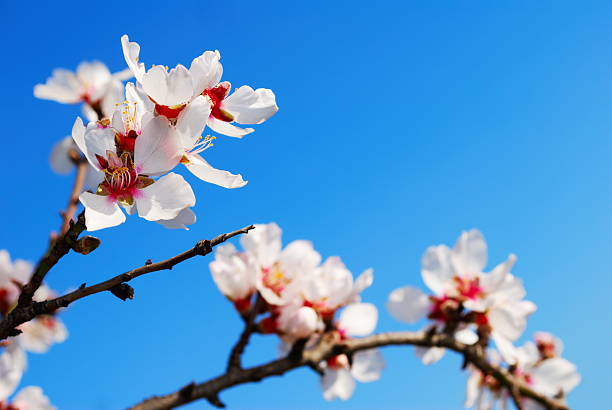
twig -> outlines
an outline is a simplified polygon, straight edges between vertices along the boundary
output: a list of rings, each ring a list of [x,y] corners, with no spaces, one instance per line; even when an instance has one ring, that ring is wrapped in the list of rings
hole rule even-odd
[[[242,368],[241,365],[241,357],[251,336],[255,329],[255,321],[257,314],[258,314],[262,304],[262,298],[258,293],[255,302],[245,319],[245,323],[244,328],[237,342],[232,349],[228,362],[227,368],[227,372],[231,372]]]
[[[189,394],[184,394],[184,388],[168,395],[151,397],[133,406],[129,410],[168,410],[201,399],[206,399],[214,405],[220,392],[237,385],[259,381],[269,377],[281,375],[299,367],[310,366],[314,363],[318,363],[340,353],[352,354],[358,351],[385,346],[398,345],[411,345],[429,347],[444,347],[462,354],[472,363],[482,371],[494,377],[506,388],[510,390],[514,389],[523,397],[531,398],[548,410],[570,410],[566,405],[558,401],[547,397],[533,390],[517,379],[506,370],[489,362],[484,354],[474,347],[459,343],[452,336],[444,334],[430,334],[425,331],[418,332],[395,332],[378,334],[363,338],[340,341],[332,337],[328,338],[324,337],[319,345],[312,349],[304,350],[300,356],[290,355],[285,358],[272,361],[266,364],[254,367],[234,370],[200,384],[190,385]]]
[[[255,226],[251,225],[229,233],[219,235],[211,240],[201,240],[192,248],[169,259],[156,263],[151,263],[116,276],[110,279],[88,287],[81,287],[74,291],[54,299],[41,302],[32,302],[28,304],[18,304],[0,323],[0,341],[15,333],[15,328],[39,315],[53,312],[62,307],[66,307],[75,301],[94,294],[109,291],[118,285],[128,282],[137,277],[153,272],[169,269],[186,260],[199,255],[203,256],[211,253],[213,247],[237,235],[248,233]],[[83,218],[81,214],[78,222],[72,226],[68,232],[56,244],[68,243],[67,238],[85,229]],[[56,256],[56,252],[51,252],[51,262],[47,262],[41,265],[46,266],[53,262],[50,266],[54,265],[61,256]],[[65,251],[62,255],[68,252],[70,246],[66,249],[62,246],[60,250]],[[24,294],[31,282],[25,286],[20,299]]]
[[[65,210],[62,214],[62,223],[59,234],[60,236],[67,232],[70,227],[70,223],[76,211],[79,201],[79,196],[82,192],[85,180],[88,170],[88,163],[86,158],[78,153],[75,149],[68,154],[75,165],[76,169],[75,181]]]

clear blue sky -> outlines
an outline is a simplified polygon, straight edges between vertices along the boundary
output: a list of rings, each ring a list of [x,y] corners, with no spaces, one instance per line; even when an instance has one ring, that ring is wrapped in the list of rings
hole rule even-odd
[[[354,273],[374,266],[377,279],[363,297],[382,308],[378,330],[407,329],[383,311],[389,291],[406,284],[420,285],[420,256],[428,245],[453,242],[462,229],[481,228],[489,242],[492,264],[514,251],[519,257],[514,272],[524,279],[530,297],[540,308],[531,318],[526,336],[539,329],[554,332],[566,342],[566,357],[578,364],[584,382],[570,395],[570,403],[578,409],[602,409],[609,405],[612,329],[610,311],[612,232],[612,3],[605,1],[424,2],[404,1],[225,2],[128,2],[0,3],[2,48],[0,111],[3,115],[0,214],[0,248],[7,248],[14,257],[36,260],[45,248],[49,232],[59,226],[58,211],[64,206],[72,179],[52,174],[46,160],[52,144],[68,133],[79,108],[34,99],[31,87],[45,80],[55,66],[74,69],[81,60],[101,59],[115,71],[124,68],[119,39],[126,32],[143,46],[143,61],[164,65],[187,64],[205,49],[220,49],[226,81],[274,89],[281,111],[242,141],[220,137],[206,156],[213,165],[241,173],[251,182],[243,190],[225,190],[190,178],[197,194],[199,223],[189,232],[170,231],[134,217],[122,226],[98,233],[104,244],[91,256],[70,255],[50,273],[50,285],[60,290],[100,280],[145,263],[145,259],[161,260],[191,246],[196,241],[252,223],[275,221],[284,229],[286,240],[311,239],[324,256],[340,255]],[[203,381],[222,372],[230,346],[240,331],[240,321],[213,285],[207,266],[210,259],[202,258],[135,281],[136,299],[124,303],[106,293],[75,303],[63,316],[72,335],[45,355],[32,355],[24,384],[40,384],[60,410],[121,409],[149,395],[169,392],[190,381]],[[222,398],[232,409],[333,409],[457,409],[463,405],[465,378],[458,370],[460,359],[450,354],[434,368],[420,365],[409,348],[385,349],[388,366],[379,382],[359,385],[351,401],[326,403],[320,395],[317,378],[308,369],[222,393]],[[246,363],[255,364],[275,357],[275,338],[256,337],[250,346]]]

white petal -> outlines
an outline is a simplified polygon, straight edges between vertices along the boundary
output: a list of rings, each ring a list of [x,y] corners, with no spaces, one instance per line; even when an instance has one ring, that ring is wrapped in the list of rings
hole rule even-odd
[[[76,103],[81,101],[81,85],[75,74],[68,70],[62,69],[57,69],[53,71],[52,77],[48,78],[46,83],[36,85],[34,89],[34,94],[37,98],[56,101],[62,103]]]
[[[145,125],[141,135],[136,138],[134,153],[134,160],[136,168],[139,174],[152,175],[160,175],[173,169],[179,162],[182,156],[180,142],[178,137],[165,117],[161,116],[152,119]]]
[[[460,274],[477,274],[481,272],[486,265],[487,259],[487,245],[481,232],[475,229],[466,232],[462,232],[452,251],[452,258],[453,264],[457,269]]]
[[[377,349],[369,349],[367,350],[359,351],[353,355],[353,360],[351,368],[351,375],[357,380],[361,382],[370,382],[378,380],[382,371],[385,367],[385,363],[381,352]]]
[[[260,224],[255,225],[255,229],[251,230],[248,234],[240,236],[240,242],[242,246],[252,257],[256,259],[258,264],[263,267],[270,267],[278,258],[280,254],[282,245],[281,240],[282,230],[274,223],[264,225]]]
[[[451,251],[447,246],[443,245],[433,246],[428,248],[422,258],[422,278],[426,285],[437,295],[443,294],[446,290],[455,273],[453,272],[451,262]]]
[[[481,285],[484,291],[487,293],[495,292],[503,283],[516,261],[516,257],[514,254],[510,254],[507,259],[507,260],[496,266],[489,274],[481,276]]]
[[[100,164],[96,157],[98,155],[104,158],[107,158],[107,151],[116,152],[115,139],[115,132],[110,128],[100,128],[94,123],[89,123],[86,130],[84,138],[85,144],[85,148],[83,151],[89,162],[94,168],[101,170]]]
[[[278,106],[276,105],[275,96],[271,90],[262,88],[255,90],[248,86],[242,86],[234,91],[231,95],[224,100],[222,104],[224,110],[228,111],[234,117],[234,121],[241,124],[259,124],[265,121],[278,111]]]
[[[245,128],[245,129],[237,127],[227,122],[222,121],[215,118],[211,116],[208,120],[207,124],[214,131],[224,135],[232,137],[241,138],[246,135],[251,133],[255,130],[251,128]]]
[[[319,327],[320,322],[317,313],[311,307],[289,305],[281,308],[281,312],[278,320],[279,328],[289,337],[297,339],[308,337],[314,333]]]
[[[314,248],[312,242],[304,240],[297,240],[291,242],[284,248],[279,256],[279,260],[284,270],[288,271],[291,274],[305,276],[317,267],[321,262],[321,256]]]
[[[71,137],[65,137],[54,145],[51,152],[49,159],[50,164],[53,171],[59,174],[69,174],[72,170],[74,168],[74,164],[68,155],[71,150],[76,148],[74,141]]]
[[[233,174],[228,171],[217,169],[213,167],[200,156],[200,155],[188,155],[189,162],[185,164],[188,170],[201,180],[229,189],[244,187],[248,182],[243,180],[241,174]]]
[[[80,201],[85,207],[85,215],[87,230],[89,231],[93,231],[110,227],[116,226],[124,222],[126,218],[116,202],[112,201],[110,197],[98,195],[88,192],[83,192],[79,197]]]
[[[112,77],[106,65],[98,61],[87,62],[85,61],[80,63],[77,69],[76,74],[79,81],[84,87],[84,90],[86,94],[91,101],[98,101],[106,94],[112,81]]]
[[[423,364],[428,365],[435,363],[441,359],[444,355],[446,349],[439,347],[427,347],[415,346],[415,352],[416,356],[421,360]]]
[[[470,374],[467,381],[466,388],[466,398],[464,404],[464,408],[469,408],[473,407],[480,394],[482,394],[481,390],[482,388],[480,384],[482,377],[480,371],[471,368]]]
[[[143,75],[142,80],[143,90],[158,104],[171,107],[188,103],[192,96],[193,88],[190,72],[183,66],[179,65],[167,72],[166,68],[158,65],[151,68]]]
[[[170,220],[161,220],[155,221],[168,229],[182,229],[189,230],[188,225],[193,225],[196,221],[196,214],[189,208],[185,208],[174,218]]]
[[[42,389],[37,386],[29,386],[20,390],[20,391],[14,398],[11,403],[11,405],[20,410],[56,410],[56,407],[51,404],[49,398],[45,396]]]
[[[321,378],[321,386],[323,390],[323,395],[326,400],[332,400],[336,399],[347,400],[352,396],[355,386],[355,382],[348,369],[341,369],[337,370],[329,369],[325,369],[324,374]]]
[[[548,396],[553,396],[562,391],[566,394],[572,390],[580,383],[581,379],[576,367],[574,364],[565,359],[558,357],[545,360],[531,372],[533,383],[533,388],[537,391]]]
[[[18,336],[17,339],[21,347],[28,351],[36,353],[44,353],[48,351],[52,344],[64,342],[68,338],[68,333],[66,328],[62,321],[54,317],[44,316],[40,316],[28,322],[27,322],[18,327],[23,333]]]
[[[378,317],[378,313],[377,309],[373,304],[367,303],[356,303],[348,305],[341,313],[338,324],[339,328],[345,331],[348,336],[365,336],[371,334],[375,329]]]
[[[190,67],[190,72],[192,76],[194,85],[194,95],[200,94],[206,89],[215,87],[219,82],[222,76],[223,68],[220,62],[221,57],[219,51],[205,51],[202,55],[194,59]]]
[[[460,330],[459,330],[454,333],[454,338],[459,342],[468,345],[472,345],[479,341],[478,335],[471,329],[469,328],[465,328]]]
[[[396,289],[390,293],[387,304],[387,308],[390,314],[397,320],[408,323],[416,323],[428,314],[432,304],[428,296],[418,289],[413,287],[404,287]]]
[[[211,107],[208,99],[202,96],[198,96],[183,109],[177,118],[176,127],[178,133],[179,133],[183,146],[186,150],[190,150],[196,145],[200,138],[211,112]]]
[[[514,340],[518,339],[525,329],[526,323],[525,316],[520,315],[510,308],[503,308],[495,308],[488,312],[487,316],[492,329],[498,332],[510,340]]]
[[[504,361],[510,364],[517,364],[517,359],[520,355],[517,349],[508,338],[495,330],[491,331],[491,339],[495,342],[496,346],[500,353]]]
[[[194,206],[196,201],[195,196],[190,185],[186,182],[182,176],[174,173],[170,173],[162,177],[147,187],[139,191],[139,195],[135,197],[139,216],[147,220],[153,221],[174,219],[180,212],[186,208]]]
[[[140,82],[142,82],[142,78],[144,74],[145,70],[144,64],[138,62],[139,59],[140,47],[138,43],[129,41],[129,37],[126,35],[121,36],[121,41],[123,53],[126,63],[132,72],[135,78]]]
[[[233,300],[242,299],[253,293],[255,289],[255,273],[242,257],[241,258],[233,244],[229,243],[216,247],[215,260],[210,263],[209,266],[214,282],[222,293],[227,297]]]
[[[142,88],[141,84],[134,85],[132,82],[126,84],[125,89],[125,98],[128,103],[128,108],[130,112],[135,111],[135,131],[139,133],[146,122],[143,117],[153,115],[154,107],[155,107],[153,103],[148,97]],[[120,103],[123,101],[117,101]]]
[[[4,401],[9,396],[13,393],[20,381],[23,373],[26,367],[26,354],[17,344],[13,343],[6,347],[0,356],[0,401]]]

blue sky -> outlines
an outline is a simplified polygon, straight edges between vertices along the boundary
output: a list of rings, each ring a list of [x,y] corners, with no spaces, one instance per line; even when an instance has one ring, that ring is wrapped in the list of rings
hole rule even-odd
[[[241,173],[250,183],[240,190],[226,190],[189,178],[196,192],[199,223],[189,232],[172,231],[133,217],[120,227],[98,232],[104,244],[90,256],[71,254],[50,273],[49,284],[60,290],[101,280],[152,260],[167,258],[203,239],[253,223],[276,221],[284,230],[285,240],[310,239],[324,256],[339,255],[356,275],[367,267],[375,268],[375,284],[363,297],[381,308],[378,330],[415,329],[394,321],[383,308],[388,292],[407,284],[420,286],[420,256],[429,244],[452,243],[462,230],[477,227],[489,241],[491,267],[512,252],[519,256],[514,272],[524,280],[529,298],[540,307],[530,320],[526,338],[539,329],[553,332],[566,342],[565,356],[578,364],[584,381],[570,396],[570,404],[579,409],[600,409],[608,405],[611,329],[609,306],[612,241],[612,190],[610,186],[612,143],[612,4],[604,1],[425,2],[405,1],[228,2],[128,2],[0,3],[3,19],[0,34],[5,40],[1,67],[4,147],[0,164],[4,192],[0,200],[0,245],[16,257],[35,261],[43,252],[50,231],[59,227],[58,211],[65,205],[72,178],[51,174],[47,160],[51,145],[68,133],[79,109],[33,98],[32,87],[46,78],[56,66],[74,69],[81,60],[100,59],[116,71],[124,68],[119,39],[124,32],[142,45],[142,61],[163,65],[187,64],[205,49],[220,49],[226,81],[274,89],[281,111],[242,141],[220,137],[206,156],[213,165]],[[228,351],[240,330],[240,321],[213,285],[207,266],[210,259],[201,258],[135,281],[136,299],[124,303],[106,293],[76,303],[62,315],[72,336],[45,355],[32,355],[23,385],[39,384],[61,410],[123,408],[153,394],[167,393],[192,380],[203,381],[223,371]],[[314,373],[306,370],[227,391],[220,397],[233,409],[366,409],[370,408],[436,410],[462,407],[465,380],[458,357],[450,355],[434,367],[421,366],[410,348],[386,348],[387,368],[379,382],[359,385],[350,402],[324,402]],[[275,338],[256,337],[249,347],[246,364],[256,364],[275,357]]]

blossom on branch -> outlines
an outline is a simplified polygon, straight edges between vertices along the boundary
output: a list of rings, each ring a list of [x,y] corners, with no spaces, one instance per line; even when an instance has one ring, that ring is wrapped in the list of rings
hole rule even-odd
[[[65,69],[57,69],[53,71],[52,77],[48,78],[46,83],[36,85],[34,89],[34,95],[38,98],[55,101],[66,104],[74,104],[83,102],[83,115],[92,122],[100,119],[98,114],[101,113],[105,116],[109,116],[115,108],[115,104],[122,102],[124,93],[122,81],[131,78],[132,74],[128,69],[112,74],[104,64],[98,61],[80,63],[75,73]]]
[[[513,360],[513,350],[512,341],[518,339],[525,329],[527,317],[536,309],[534,304],[523,299],[526,294],[522,282],[510,273],[516,257],[511,255],[489,273],[483,272],[487,259],[487,246],[481,233],[475,229],[461,234],[453,249],[443,245],[428,248],[422,259],[422,278],[433,294],[429,295],[416,288],[410,286],[397,289],[390,294],[387,306],[390,313],[398,320],[409,323],[415,323],[424,318],[430,319],[437,330],[454,335],[457,340],[465,344],[479,343],[486,346],[489,338],[494,340],[507,361]],[[445,349],[437,347],[426,348],[416,347],[417,354],[426,365],[441,359]]]
[[[529,341],[515,350],[516,360],[508,366],[508,371],[516,378],[537,392],[547,397],[561,400],[580,383],[580,377],[574,364],[561,357],[562,347],[561,341],[548,333],[539,332],[534,335],[534,342]],[[511,396],[507,389],[503,386],[493,377],[484,373],[479,369],[471,365],[469,369],[470,374],[467,383],[465,407],[477,410],[489,410],[494,408],[497,403],[500,408],[507,408],[507,402]],[[518,397],[524,409],[531,410],[545,410],[542,406],[532,399],[524,397]],[[489,354],[498,365],[502,362],[502,356],[492,349]]]
[[[200,95],[205,96],[210,104],[211,109],[207,116],[207,123],[210,128],[221,134],[234,137],[241,137],[254,131],[252,128],[243,129],[231,124],[235,122],[241,124],[257,124],[262,123],[278,111],[274,94],[271,90],[262,88],[255,90],[248,86],[242,86],[230,95],[231,84],[227,81],[220,82],[223,70],[219,51],[207,51],[193,60],[189,69],[180,64],[171,69],[160,65],[154,65],[148,69],[140,60],[140,44],[130,41],[128,36],[124,35],[121,39],[125,60],[137,81],[142,84],[143,90],[154,103],[156,112],[173,120]]]

